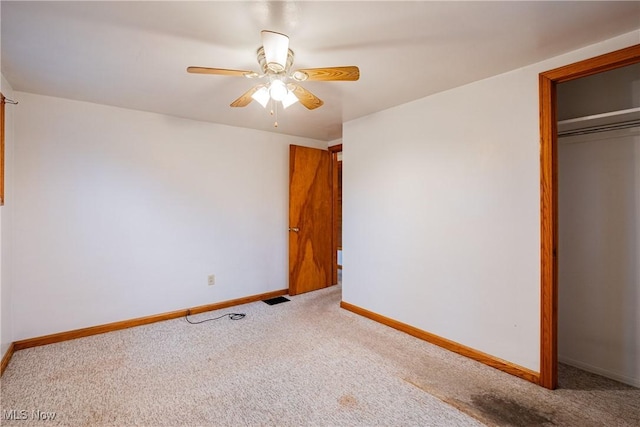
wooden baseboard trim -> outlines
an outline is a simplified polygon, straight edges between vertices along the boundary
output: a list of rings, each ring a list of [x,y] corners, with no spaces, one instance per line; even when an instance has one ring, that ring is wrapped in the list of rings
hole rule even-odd
[[[7,367],[12,357],[15,350],[15,346],[14,343],[11,343],[2,358],[2,360],[0,366],[0,375],[1,377]]]
[[[346,302],[342,301],[339,306],[344,309],[413,336],[441,347],[448,350],[472,359],[505,372],[539,385],[539,373],[533,371],[523,367],[460,344],[409,325],[364,309]]]
[[[154,315],[85,328],[33,338],[17,341],[13,343],[13,351],[17,351],[33,347],[51,344],[60,342],[119,330],[177,318],[209,311],[217,310],[258,301],[288,294],[288,289],[284,289],[256,295],[185,309]]]

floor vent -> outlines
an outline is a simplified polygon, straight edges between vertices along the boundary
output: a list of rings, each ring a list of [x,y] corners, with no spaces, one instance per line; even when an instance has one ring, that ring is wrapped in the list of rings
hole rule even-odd
[[[267,299],[262,301],[269,305],[273,305],[289,301],[291,301],[285,297],[282,296],[269,299]]]

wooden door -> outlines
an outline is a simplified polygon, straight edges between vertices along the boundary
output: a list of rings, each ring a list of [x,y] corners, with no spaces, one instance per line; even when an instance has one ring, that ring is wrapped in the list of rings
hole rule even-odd
[[[324,288],[331,285],[333,259],[332,200],[329,151],[292,145],[290,151],[289,228],[289,294],[294,295]]]

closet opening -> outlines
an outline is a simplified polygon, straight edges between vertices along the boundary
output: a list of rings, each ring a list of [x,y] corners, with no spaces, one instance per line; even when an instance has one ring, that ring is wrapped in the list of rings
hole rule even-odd
[[[558,113],[557,96],[559,84],[640,63],[640,44],[542,73],[539,77],[541,143],[540,147],[541,223],[541,336],[540,375],[539,384],[550,389],[556,388],[558,383],[558,263],[559,235],[558,138],[558,133],[562,131],[566,138],[569,131],[586,131],[579,123],[585,119],[573,121],[566,119],[562,123],[558,123]],[[601,120],[611,116],[636,113],[627,111],[619,114],[608,112],[591,115],[598,116],[595,120]],[[600,123],[592,122],[588,129],[611,125],[611,123]],[[633,106],[622,110],[633,110]],[[619,133],[626,129],[618,129]]]
[[[558,156],[558,362],[577,368],[640,388],[640,329],[637,316],[640,309],[640,127],[640,63],[557,84]]]

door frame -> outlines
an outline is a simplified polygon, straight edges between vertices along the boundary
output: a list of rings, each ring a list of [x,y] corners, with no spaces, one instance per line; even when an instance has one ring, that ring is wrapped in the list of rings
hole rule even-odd
[[[557,111],[556,88],[557,84],[630,65],[640,63],[640,44],[619,50],[548,71],[539,74],[540,136],[540,192],[541,250],[541,291],[540,370],[539,385],[554,390],[557,386],[557,328],[558,306],[558,192]]]
[[[337,215],[336,210],[338,206],[338,153],[342,152],[343,144],[336,144],[338,145],[329,146],[328,150],[330,154],[331,191],[332,197],[332,246],[333,250],[332,259],[332,269],[331,274],[332,280],[332,284],[338,284],[337,252],[338,246],[337,221]]]

